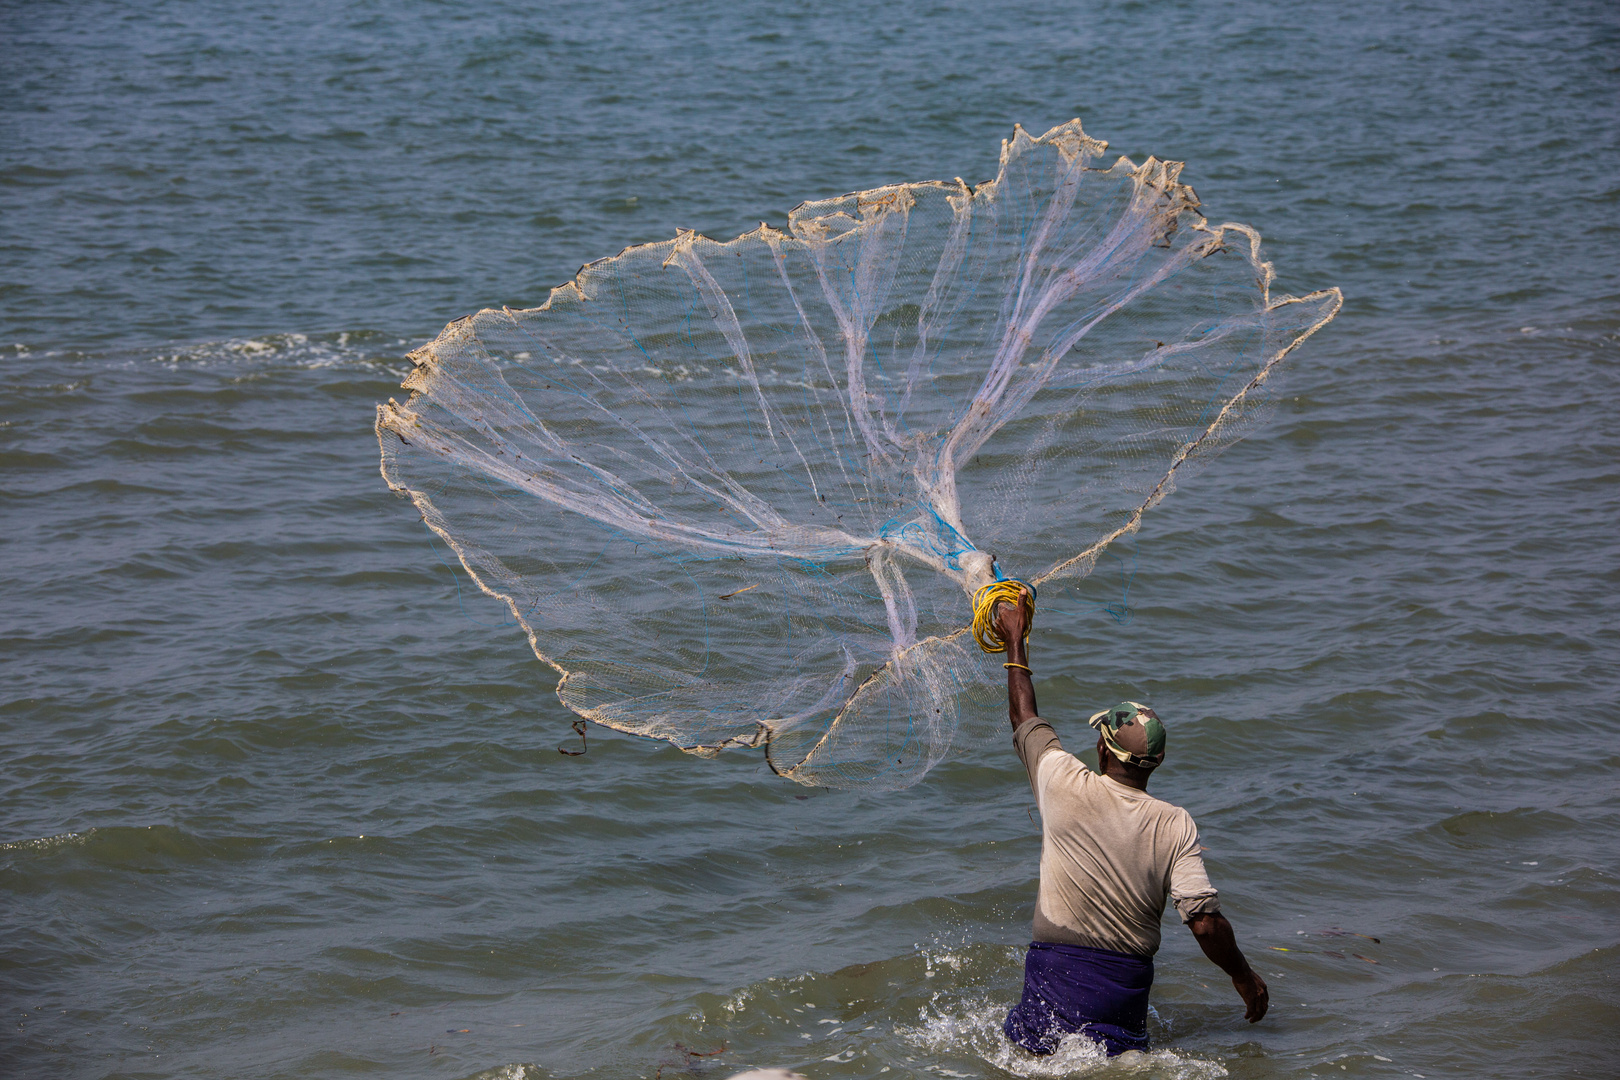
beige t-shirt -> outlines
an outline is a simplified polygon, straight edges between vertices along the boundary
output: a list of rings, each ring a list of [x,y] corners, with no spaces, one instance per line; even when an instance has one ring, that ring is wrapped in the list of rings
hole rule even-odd
[[[1014,730],[1014,747],[1027,768],[1043,824],[1040,882],[1033,923],[1033,938],[1151,957],[1160,946],[1160,922],[1167,895],[1173,899],[1184,923],[1197,914],[1218,912],[1217,892],[1211,885],[1201,859],[1196,826],[1188,811],[1096,773],[1063,748],[1050,724],[1035,717]]]

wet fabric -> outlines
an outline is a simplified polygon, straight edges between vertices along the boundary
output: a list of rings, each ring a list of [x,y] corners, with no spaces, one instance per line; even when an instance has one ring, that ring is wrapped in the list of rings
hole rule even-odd
[[[1109,1055],[1148,1048],[1146,1020],[1154,969],[1151,958],[1073,945],[1037,941],[1031,943],[1026,957],[1024,990],[1020,1002],[1009,1013],[1002,1030],[1011,1041],[1036,1054],[1052,1054],[1064,1036],[1079,1032],[1102,1044]]]

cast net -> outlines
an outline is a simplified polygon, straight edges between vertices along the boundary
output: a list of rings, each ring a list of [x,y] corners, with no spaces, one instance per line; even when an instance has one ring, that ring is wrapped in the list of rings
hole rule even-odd
[[[991,183],[904,183],[798,206],[783,232],[765,226],[723,244],[689,232],[590,264],[538,308],[486,310],[452,323],[415,354],[408,401],[379,405],[376,426],[387,483],[410,498],[480,587],[509,605],[538,657],[557,671],[561,702],[588,721],[707,755],[728,747],[762,747],[775,772],[807,784],[888,789],[913,784],[955,747],[998,731],[1002,668],[972,640],[970,591],[999,570],[1055,591],[1085,576],[1106,546],[1131,532],[1192,462],[1235,439],[1263,410],[1275,365],[1338,311],[1339,290],[1276,298],[1252,228],[1207,223],[1174,161],[1098,163],[1106,147],[1072,121],[1035,138],[1016,128]]]

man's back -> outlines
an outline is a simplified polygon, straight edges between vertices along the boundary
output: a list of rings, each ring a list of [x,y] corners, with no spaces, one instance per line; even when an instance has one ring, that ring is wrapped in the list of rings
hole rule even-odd
[[[1151,957],[1160,945],[1160,923],[1167,894],[1173,897],[1183,921],[1218,911],[1217,895],[1203,868],[1195,823],[1186,810],[1094,772],[1063,748],[1051,726],[1037,717],[1015,728],[1014,746],[1027,769],[1043,822],[1043,844],[1038,895],[1033,924],[1033,939]]]
[[[1147,1019],[1164,900],[1171,896],[1205,954],[1231,977],[1251,1023],[1263,1018],[1270,1002],[1265,984],[1244,959],[1202,866],[1196,827],[1186,811],[1145,794],[1150,777],[1165,760],[1166,735],[1156,711],[1131,700],[1094,714],[1087,724],[1096,731],[1100,776],[1063,750],[1052,727],[1039,718],[1027,646],[1034,591],[1018,582],[1010,598],[1007,582],[992,582],[976,591],[975,633],[982,645],[1006,650],[1009,716],[1015,748],[1024,762],[1043,817],[1043,848],[1034,937],[1026,954],[1024,991],[1002,1026],[1008,1040],[1035,1054],[1051,1054],[1067,1036],[1080,1034],[1101,1044],[1110,1056],[1149,1047]]]

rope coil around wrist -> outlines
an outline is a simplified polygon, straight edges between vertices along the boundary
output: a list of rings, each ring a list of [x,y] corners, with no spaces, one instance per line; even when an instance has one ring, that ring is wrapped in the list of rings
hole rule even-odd
[[[1030,618],[1023,638],[1027,642],[1033,620],[1035,591],[1033,587],[1014,579],[1008,579],[993,582],[978,589],[973,596],[974,614],[972,628],[973,637],[985,653],[1003,653],[1008,648],[993,620],[993,613],[996,605],[1001,602],[1024,603],[1029,607]]]

